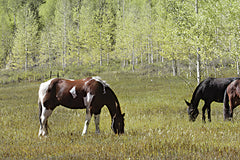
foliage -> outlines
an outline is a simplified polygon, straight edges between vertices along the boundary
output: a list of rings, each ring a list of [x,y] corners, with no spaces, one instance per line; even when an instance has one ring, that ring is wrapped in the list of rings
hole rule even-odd
[[[37,49],[37,42],[38,44],[37,37],[37,33],[38,27],[33,12],[32,13],[30,6],[29,8],[27,3],[26,5],[21,8],[17,14],[17,18],[16,25],[17,29],[15,35],[14,43],[12,51],[12,54],[10,54],[9,67],[14,68],[25,68],[25,71],[26,70],[31,67],[28,66],[33,66],[38,52]]]
[[[93,0],[90,2],[86,0],[54,0],[36,1],[30,0],[24,1],[0,0],[1,17],[0,34],[1,39],[0,48],[0,68],[20,69],[24,67],[25,71],[34,67],[42,67],[55,68],[60,66],[63,71],[68,67],[73,65],[82,66],[88,66],[92,68],[97,65],[100,67],[109,67],[113,60],[118,61],[122,69],[130,69],[135,72],[137,68],[151,64],[161,66],[163,59],[172,65],[173,71],[181,70],[186,70],[183,65],[178,65],[189,59],[188,70],[190,76],[195,67],[191,67],[196,61],[195,53],[198,51],[201,56],[201,63],[204,74],[207,74],[206,69],[214,71],[218,70],[218,66],[221,66],[227,63],[231,65],[234,60],[233,66],[238,70],[239,48],[239,9],[240,5],[237,0],[232,1],[228,0],[218,1],[198,1],[198,13],[195,12],[195,2],[186,0],[181,1],[173,0],[152,0],[148,1],[142,0],[120,0],[116,1],[106,0]],[[226,62],[224,57],[228,57],[228,61]]]

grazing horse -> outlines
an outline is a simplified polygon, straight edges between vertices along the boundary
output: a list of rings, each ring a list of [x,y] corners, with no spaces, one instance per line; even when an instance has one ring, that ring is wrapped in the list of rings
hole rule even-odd
[[[208,121],[211,122],[211,110],[210,106],[213,101],[223,103],[224,95],[224,93],[228,85],[237,78],[208,78],[204,80],[196,87],[196,88],[192,96],[191,102],[190,103],[185,100],[185,101],[188,106],[188,114],[191,121],[195,121],[199,113],[198,109],[199,101],[202,99],[205,103],[202,109],[202,119],[204,123],[205,121],[205,112],[207,108],[208,117]],[[228,105],[227,103],[224,105]]]
[[[225,92],[224,97],[224,120],[232,120],[233,116],[233,109],[237,107],[239,104],[240,106],[240,79],[236,79],[238,80],[235,80],[228,85]],[[225,105],[228,104],[230,105]]]
[[[100,77],[89,77],[84,79],[78,80],[71,80],[55,78],[41,84],[39,90],[39,97],[38,101],[39,107],[39,117],[40,123],[39,136],[46,136],[48,133],[48,127],[47,122],[49,117],[57,106],[61,105],[71,109],[86,109],[86,117],[84,127],[82,134],[83,135],[87,133],[88,126],[91,119],[93,113],[95,120],[96,133],[100,133],[99,125],[100,113],[103,106],[106,105],[110,113],[112,121],[111,127],[115,134],[120,134],[124,133],[124,114],[121,113],[120,105],[118,100],[115,94],[106,82],[100,79]]]

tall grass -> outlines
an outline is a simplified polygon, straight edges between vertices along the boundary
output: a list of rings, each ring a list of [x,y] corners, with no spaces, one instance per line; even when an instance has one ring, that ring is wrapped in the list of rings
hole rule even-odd
[[[50,130],[48,138],[39,139],[37,135],[39,127],[37,97],[37,93],[40,82],[26,83],[15,83],[3,85],[0,89],[0,159],[239,159],[240,155],[239,151],[240,135],[239,109],[234,109],[234,122],[223,122],[222,104],[216,103],[212,103],[212,122],[203,124],[201,120],[201,112],[195,123],[188,122],[187,109],[183,99],[190,99],[196,83],[195,81],[183,79],[178,77],[155,77],[132,74],[109,73],[100,75],[103,79],[107,81],[118,97],[120,102],[122,111],[126,113],[125,118],[125,134],[120,136],[115,136],[110,127],[111,123],[109,113],[106,107],[102,109],[100,125],[101,135],[95,134],[94,119],[90,124],[89,133],[85,136],[81,136],[85,117],[85,110],[70,110],[60,106],[53,113],[49,120]]]

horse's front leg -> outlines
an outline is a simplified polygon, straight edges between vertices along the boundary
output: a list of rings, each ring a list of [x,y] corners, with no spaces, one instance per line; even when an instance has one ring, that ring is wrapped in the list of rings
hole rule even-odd
[[[91,116],[90,110],[87,106],[86,112],[86,116],[85,120],[84,127],[82,134],[82,136],[86,134],[87,132],[88,127],[90,123],[92,115]]]
[[[208,117],[208,121],[211,122],[211,109],[210,104],[207,108]]]
[[[205,120],[206,118],[205,117],[206,105],[205,103],[202,109],[202,120],[205,124],[206,121]]]
[[[82,134],[83,135],[85,135],[87,132],[88,126],[89,126],[92,115],[91,111],[90,110],[90,106],[91,106],[94,95],[91,95],[91,94],[89,91],[86,96],[85,98],[84,96],[84,103],[86,107],[86,115],[84,127]]]
[[[100,118],[100,114],[96,114],[98,115],[94,115],[95,124],[96,128],[96,133],[99,134],[100,132],[99,126]]]

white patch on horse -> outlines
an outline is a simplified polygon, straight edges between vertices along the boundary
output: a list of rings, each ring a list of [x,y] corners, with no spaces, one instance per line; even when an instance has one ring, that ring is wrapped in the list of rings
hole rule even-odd
[[[39,96],[39,99],[43,107],[43,100],[49,87],[49,86],[53,79],[56,79],[54,78],[47,81],[48,82],[41,83],[39,90],[39,94],[38,92]]]
[[[75,86],[69,91],[73,97],[74,98],[78,97],[77,96],[76,90],[76,86]]]
[[[83,84],[86,86],[87,86],[88,82],[89,82],[93,79],[91,79],[87,81]]]
[[[106,81],[102,80],[101,77],[98,76],[94,77],[91,78],[101,83],[103,86],[108,87],[109,87],[109,84],[106,83]]]
[[[82,98],[84,99],[84,104],[86,107],[90,107],[92,100],[94,96],[93,94],[92,96],[90,92],[88,92],[86,96],[87,97]]]

